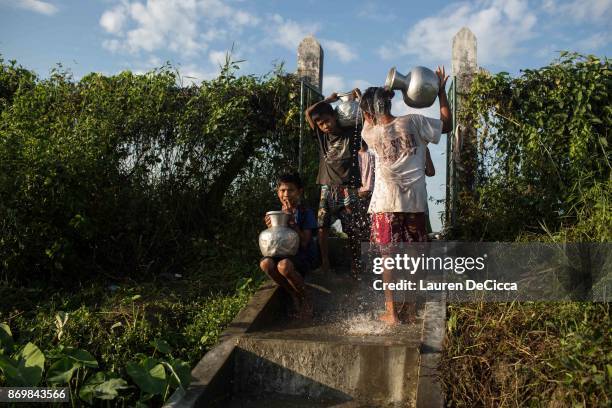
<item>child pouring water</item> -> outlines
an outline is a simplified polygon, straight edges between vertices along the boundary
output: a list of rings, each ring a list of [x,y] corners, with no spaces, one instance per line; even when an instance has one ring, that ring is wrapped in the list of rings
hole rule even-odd
[[[321,253],[322,271],[328,272],[330,268],[328,249],[328,239],[329,229],[336,219],[340,219],[343,232],[347,233],[351,254],[351,271],[354,278],[359,276],[361,268],[361,249],[358,224],[358,214],[357,210],[358,202],[357,190],[361,185],[361,179],[357,153],[360,147],[359,130],[357,124],[346,127],[341,127],[331,104],[339,100],[338,93],[333,93],[325,99],[311,106],[306,110],[305,115],[310,126],[315,132],[319,150],[319,169],[317,179],[317,183],[321,185],[321,191],[317,219],[319,230],[319,244]],[[355,88],[352,92],[356,99],[360,96],[360,90]]]
[[[368,88],[362,96],[360,104],[365,121],[361,136],[378,157],[374,187],[369,209],[371,216],[371,242],[379,246],[383,255],[394,243],[407,242],[423,242],[427,241],[425,214],[427,199],[425,180],[426,148],[428,143],[438,143],[442,134],[451,130],[452,120],[445,89],[447,78],[443,67],[436,70],[439,82],[440,119],[429,118],[418,114],[410,114],[398,117],[391,115],[391,100],[394,95],[393,91],[379,87]],[[385,313],[379,318],[390,325],[399,323],[398,315],[391,291],[385,290]],[[391,283],[392,277],[390,271],[384,270],[383,281]]]

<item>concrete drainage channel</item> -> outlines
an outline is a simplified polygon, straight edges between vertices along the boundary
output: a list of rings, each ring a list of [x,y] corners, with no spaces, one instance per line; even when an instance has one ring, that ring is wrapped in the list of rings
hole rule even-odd
[[[185,392],[176,392],[165,406],[174,408],[202,407],[438,407],[445,405],[442,390],[436,379],[436,369],[444,335],[446,304],[442,302],[426,302],[420,306],[415,322],[390,328],[376,321],[375,314],[381,311],[382,299],[374,293],[368,283],[354,281],[345,272],[326,276],[313,274],[307,278],[314,298],[316,315],[312,321],[300,322],[287,319],[285,311],[288,300],[282,291],[270,282],[260,289],[224,332],[218,345],[207,353],[192,371],[193,382]]]

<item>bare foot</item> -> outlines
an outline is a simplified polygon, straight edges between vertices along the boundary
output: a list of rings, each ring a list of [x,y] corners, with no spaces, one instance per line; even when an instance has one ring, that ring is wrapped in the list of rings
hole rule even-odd
[[[309,320],[313,318],[313,309],[312,304],[308,303],[305,303],[300,311],[298,315],[298,319],[303,320]]]
[[[301,303],[299,299],[295,294],[291,293],[290,292],[290,296],[292,301],[292,307],[290,311],[288,311],[288,314],[289,318],[294,319],[298,318],[300,314],[300,311],[302,307]]]
[[[398,318],[404,323],[414,323],[416,320],[416,303],[412,302],[407,302],[400,305],[402,306],[396,307]]]
[[[301,300],[301,306],[300,313],[301,319],[305,320],[309,320],[312,319],[313,315],[313,304],[310,296],[307,292],[304,297]]]
[[[378,317],[380,318],[378,319],[389,325],[396,325],[400,324],[400,321],[395,313],[386,312]]]

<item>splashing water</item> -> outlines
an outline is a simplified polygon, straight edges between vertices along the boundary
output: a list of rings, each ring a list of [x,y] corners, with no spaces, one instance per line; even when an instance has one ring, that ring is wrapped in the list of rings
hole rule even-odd
[[[360,314],[350,317],[343,322],[342,327],[344,331],[347,335],[382,335],[387,334],[392,331],[392,327],[377,319],[373,313],[366,313],[364,314]]]

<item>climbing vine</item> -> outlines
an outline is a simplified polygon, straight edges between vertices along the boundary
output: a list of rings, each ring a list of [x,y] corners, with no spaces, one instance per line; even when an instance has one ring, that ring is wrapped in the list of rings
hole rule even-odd
[[[77,81],[61,68],[54,69],[48,79],[42,79],[13,62],[0,60],[0,276],[11,279],[41,278],[65,282],[99,275],[144,277],[169,270],[176,272],[211,248],[247,246],[256,249],[256,234],[261,227],[262,214],[276,204],[273,190],[276,173],[296,169],[299,128],[299,82],[280,68],[266,76],[236,75],[238,65],[229,59],[218,77],[195,85],[186,85],[174,69],[168,65],[140,76],[128,71],[113,76],[91,73]],[[307,173],[305,178],[314,180],[314,175]]]
[[[530,234],[557,233],[567,228],[573,230],[573,239],[609,241],[612,237],[612,216],[609,210],[612,201],[610,131],[612,116],[610,93],[612,78],[608,59],[563,52],[556,61],[540,69],[524,70],[519,77],[512,77],[506,72],[496,74],[480,73],[476,75],[458,120],[474,123],[477,131],[477,150],[473,189],[465,189],[459,193],[458,233],[462,238],[472,240],[511,240]]]

